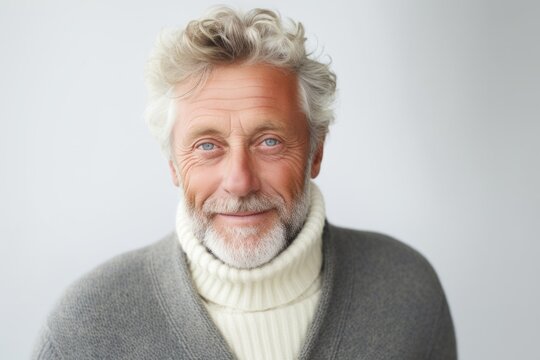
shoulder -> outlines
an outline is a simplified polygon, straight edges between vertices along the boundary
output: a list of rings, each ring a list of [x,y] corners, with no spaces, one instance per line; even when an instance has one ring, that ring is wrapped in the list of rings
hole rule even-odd
[[[376,232],[355,230],[329,225],[328,230],[328,239],[333,243],[336,255],[337,268],[346,269],[353,281],[360,282],[366,286],[373,286],[379,291],[386,292],[398,298],[410,296],[417,299],[421,303],[425,301],[435,304],[440,303],[444,297],[444,293],[436,272],[430,262],[419,252],[408,245],[390,236]]]
[[[329,224],[328,231],[331,239],[334,243],[337,251],[348,260],[356,262],[367,262],[373,266],[379,266],[399,269],[408,268],[411,270],[433,272],[433,268],[427,259],[419,252],[410,246],[388,235],[376,232],[356,230],[330,225]]]
[[[111,306],[119,300],[127,293],[131,294],[143,285],[148,279],[147,271],[151,260],[152,254],[155,248],[163,244],[164,239],[151,245],[138,249],[129,251],[114,257],[103,263],[84,275],[68,287],[61,298],[56,308],[69,308],[78,306],[82,306],[106,300],[106,304]]]
[[[410,359],[415,358],[426,358],[426,354],[432,354],[434,358],[455,359],[455,339],[452,321],[442,286],[434,269],[427,259],[415,249],[392,237],[379,233],[347,229],[328,225],[325,239],[328,243],[326,247],[332,249],[334,276],[332,299],[333,304],[342,304],[343,314],[349,334],[357,334],[346,340],[348,349],[386,349],[390,358]],[[358,345],[362,343],[364,337],[377,340],[372,344]]]
[[[149,324],[161,315],[155,312],[157,300],[153,290],[154,282],[152,275],[153,258],[168,251],[174,243],[174,238],[170,235],[151,245],[116,256],[88,273],[68,287],[50,314],[45,325],[38,348],[53,348],[61,357],[100,358],[101,355],[95,353],[97,348],[106,351],[113,347],[117,349],[135,347],[134,341],[139,338],[138,334]]]

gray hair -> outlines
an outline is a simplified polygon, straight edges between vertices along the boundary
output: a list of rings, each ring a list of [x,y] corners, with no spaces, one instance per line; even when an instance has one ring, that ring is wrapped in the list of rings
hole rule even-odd
[[[212,10],[203,18],[189,22],[185,29],[175,29],[163,30],[158,39],[147,65],[146,80],[148,91],[148,100],[145,117],[151,132],[158,141],[165,156],[171,159],[171,131],[175,121],[169,114],[170,92],[174,86],[194,77],[198,79],[198,87],[202,85],[214,66],[241,62],[249,64],[264,63],[291,71],[297,75],[301,106],[308,120],[310,135],[310,155],[323,140],[334,117],[332,106],[336,88],[336,77],[327,64],[311,58],[305,47],[305,32],[301,23],[290,20],[285,25],[278,13],[265,9],[254,9],[243,14],[228,7],[221,6]]]

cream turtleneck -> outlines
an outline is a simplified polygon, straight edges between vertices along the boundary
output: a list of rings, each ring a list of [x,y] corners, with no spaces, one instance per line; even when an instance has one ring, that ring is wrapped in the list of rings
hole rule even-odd
[[[309,326],[313,318],[320,293],[320,272],[322,264],[322,236],[325,214],[323,196],[314,183],[310,183],[310,208],[306,222],[294,241],[286,249],[270,262],[255,269],[236,269],[224,263],[211,254],[193,234],[190,221],[186,214],[182,201],[178,208],[176,230],[182,247],[187,256],[194,284],[212,318],[236,355],[240,359],[292,359],[298,356]]]

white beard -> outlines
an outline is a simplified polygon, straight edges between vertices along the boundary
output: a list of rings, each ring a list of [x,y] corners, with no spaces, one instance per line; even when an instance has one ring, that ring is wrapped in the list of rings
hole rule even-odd
[[[202,211],[197,211],[187,204],[183,195],[180,201],[184,202],[185,209],[191,221],[194,234],[212,254],[225,263],[233,267],[243,269],[255,268],[269,262],[288,246],[300,231],[307,217],[310,203],[310,184],[309,179],[304,185],[304,189],[298,198],[294,200],[292,207],[288,208],[281,198],[261,195],[253,195],[246,199],[231,198],[221,199],[209,199],[204,203]],[[215,229],[211,220],[212,214],[223,212],[248,211],[263,211],[268,209],[277,209],[278,218],[270,228],[261,234],[261,229],[255,226],[247,226],[229,227],[220,232]]]
[[[207,228],[204,236],[202,242],[214,255],[227,264],[234,267],[246,269],[257,267],[268,262],[276,256],[286,247],[287,243],[284,227],[276,224],[261,237],[256,227],[233,227],[225,229],[226,233],[223,237],[211,226]],[[257,237],[256,243],[246,239]]]

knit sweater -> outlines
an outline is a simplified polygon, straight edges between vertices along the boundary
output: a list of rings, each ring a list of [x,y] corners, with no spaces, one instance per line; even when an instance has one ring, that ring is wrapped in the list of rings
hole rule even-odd
[[[308,184],[311,199],[308,216],[302,229],[290,246],[270,262],[258,268],[241,270],[231,267],[214,257],[193,234],[190,222],[181,201],[177,214],[177,235],[188,260],[191,274],[197,290],[201,296],[206,309],[239,360],[276,359],[284,360],[297,358],[309,326],[313,318],[320,295],[321,282],[320,273],[322,262],[322,234],[324,223],[324,205],[322,196],[315,184]]]
[[[185,255],[174,233],[157,243],[119,256],[100,266],[79,280],[68,289],[48,318],[33,353],[33,359],[57,360],[62,359],[234,359],[233,352],[210,317],[193,284]],[[323,262],[321,295],[314,317],[298,355],[299,359],[347,359],[456,360],[456,347],[452,320],[443,290],[433,269],[421,255],[399,241],[380,234],[345,229],[326,224],[323,233]]]

